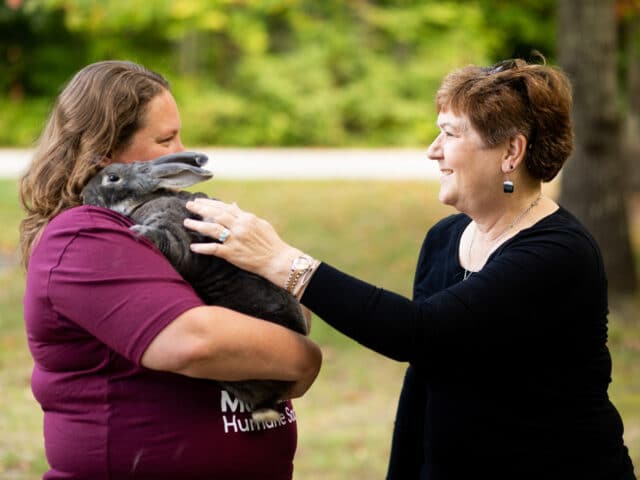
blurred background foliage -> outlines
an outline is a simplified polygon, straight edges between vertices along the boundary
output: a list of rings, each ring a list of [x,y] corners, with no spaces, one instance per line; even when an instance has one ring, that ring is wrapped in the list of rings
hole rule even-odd
[[[170,80],[183,117],[183,140],[187,146],[330,146],[343,147],[426,146],[436,134],[433,97],[444,73],[468,63],[486,64],[516,56],[529,58],[536,49],[551,63],[558,64],[558,3],[593,5],[606,0],[274,0],[0,0],[0,147],[31,147],[39,134],[57,93],[80,67],[103,59],[129,59],[158,71]],[[232,199],[275,222],[286,238],[305,245],[320,257],[392,290],[408,294],[417,248],[427,227],[446,212],[435,201],[437,184],[381,182],[241,182],[216,183],[216,196]],[[297,479],[382,478],[386,467],[390,435],[402,366],[355,348],[321,322],[314,322],[313,336],[323,345],[324,367],[312,393],[296,403],[301,419]],[[14,255],[20,211],[15,182],[2,180],[0,188],[0,252],[0,432],[0,479],[39,479],[46,463],[42,449],[41,413],[30,394],[30,362],[22,320],[23,274]],[[625,437],[636,466],[640,464],[640,337],[637,295],[627,303],[615,303],[610,334],[615,368],[611,394],[625,421]],[[628,177],[636,177],[636,191],[640,191],[640,168],[634,168],[640,158],[640,0],[615,0],[618,41],[617,57],[620,106],[626,118],[627,142],[635,144]],[[640,194],[632,203],[631,221],[635,252],[640,251]],[[602,212],[592,188],[579,188],[590,211]],[[610,149],[596,158],[622,171]],[[625,189],[610,183],[611,175],[597,175],[611,192]],[[366,245],[357,255],[334,245]],[[594,45],[588,32],[578,31],[585,45]],[[389,243],[389,230],[397,237]]]
[[[0,146],[31,146],[39,133],[56,94],[77,70],[88,63],[106,59],[130,59],[160,72],[170,80],[183,117],[183,139],[187,145],[252,146],[412,146],[428,144],[436,133],[433,95],[444,73],[467,63],[489,63],[512,56],[530,57],[533,50],[539,50],[550,62],[555,60],[555,0],[456,0],[115,0],[4,0],[0,7]]]
[[[487,65],[510,57],[536,58],[538,52],[567,71],[574,85],[575,159],[571,161],[561,200],[591,229],[603,248],[611,290],[623,294],[636,291],[638,282],[632,264],[623,194],[640,191],[640,0],[374,0],[0,0],[0,147],[31,147],[36,141],[57,93],[76,71],[89,63],[109,59],[131,59],[159,72],[170,80],[183,117],[182,139],[188,148],[209,147],[305,146],[322,147],[425,147],[437,134],[433,101],[440,80],[451,70],[470,63]]]

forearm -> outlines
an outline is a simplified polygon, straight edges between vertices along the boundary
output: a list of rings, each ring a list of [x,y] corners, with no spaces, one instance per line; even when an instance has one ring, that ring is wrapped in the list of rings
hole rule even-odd
[[[322,319],[341,332],[372,350],[399,361],[415,361],[425,348],[425,339],[424,322],[420,320],[421,311],[417,304],[404,297],[381,289],[343,273],[326,264],[321,264],[316,271],[301,299],[302,303]]]
[[[267,379],[306,382],[310,385],[318,373],[321,362],[321,353],[319,347],[306,337],[274,323],[261,320],[224,308],[207,306],[194,308],[179,316],[154,339],[143,355],[142,364],[151,369],[170,371],[192,377],[229,381],[255,379]]]

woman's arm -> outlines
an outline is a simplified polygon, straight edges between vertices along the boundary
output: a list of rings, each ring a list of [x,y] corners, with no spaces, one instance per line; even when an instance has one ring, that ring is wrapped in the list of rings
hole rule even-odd
[[[88,333],[107,347],[132,362],[153,369],[169,371],[200,378],[245,380],[264,378],[298,381],[292,394],[300,395],[308,388],[320,367],[320,349],[307,338],[276,324],[248,316],[217,306],[206,306],[161,253],[146,239],[137,237],[129,228],[132,223],[126,218],[108,209],[83,206],[66,211],[51,222],[30,264],[25,318],[41,326],[40,304],[57,312],[50,321],[55,327],[39,328],[40,342],[48,342],[52,331],[61,323],[68,332],[66,342],[73,342],[75,335],[84,342]]]
[[[303,395],[313,382],[319,371],[322,359],[319,347],[306,337],[274,323],[261,320],[221,307],[211,306],[201,306],[187,310],[164,328],[151,342],[142,357],[142,365],[150,369],[168,371],[196,378],[205,378],[227,381],[254,379],[292,380],[295,384],[290,393],[291,399]]]
[[[521,322],[512,322],[512,312],[519,311],[505,305],[506,299],[515,306],[525,304],[537,277],[545,274],[537,260],[539,252],[519,252],[515,249],[514,256],[528,258],[525,263],[508,260],[502,266],[495,262],[468,281],[456,284],[429,297],[429,301],[416,303],[402,296],[376,287],[322,263],[315,270],[304,291],[299,294],[303,304],[336,329],[367,347],[393,359],[419,364],[438,358],[445,359],[442,364],[464,352],[482,353],[491,348],[512,344],[521,339],[513,333],[514,325],[522,331]],[[268,222],[242,210],[236,206],[213,200],[203,199],[187,204],[187,208],[202,216],[204,221],[187,220],[184,225],[216,239],[225,228],[231,232],[224,243],[212,243],[193,244],[191,248],[196,252],[219,256],[244,269],[260,275],[281,286],[286,284],[292,262],[302,252],[283,241]],[[544,266],[556,268],[556,262],[545,262]],[[544,252],[542,257],[553,258],[552,252]]]
[[[415,360],[417,352],[422,352],[424,348],[415,348],[422,340],[425,326],[418,321],[420,315],[419,306],[402,296],[387,292],[338,271],[322,263],[314,270],[312,278],[304,283],[303,287],[313,284],[311,295],[305,295],[305,288],[296,290],[298,297],[302,298],[302,303],[338,330],[369,348],[389,357],[401,361]],[[199,253],[216,255],[244,269],[262,276],[279,286],[286,286],[294,259],[300,256],[302,252],[283,241],[267,221],[241,210],[237,206],[210,199],[198,199],[187,204],[187,208],[203,217],[204,221],[185,220],[185,226],[216,239],[226,227],[231,232],[224,243],[210,243],[192,244],[191,249]],[[323,278],[315,282],[316,271]]]
[[[535,228],[524,230],[490,258],[482,270],[463,282],[459,281],[431,295],[424,301],[416,302],[362,281],[323,263],[318,266],[300,297],[303,304],[336,329],[367,347],[393,359],[444,370],[450,365],[473,364],[479,358],[489,358],[533,352],[541,345],[549,345],[550,340],[569,343],[577,328],[576,319],[597,316],[597,322],[606,315],[606,302],[602,301],[604,275],[593,277],[602,270],[597,248],[581,225],[564,215],[554,215]],[[285,285],[292,260],[302,252],[283,242],[269,223],[241,210],[237,206],[204,199],[187,206],[200,215],[205,221],[187,221],[185,225],[216,239],[225,228],[232,232],[225,242],[192,245],[192,249],[201,253],[217,255],[278,285]],[[569,292],[585,298],[579,302],[565,301]],[[582,305],[583,314],[576,313],[576,305]],[[584,321],[579,327],[587,336],[594,332],[584,331]]]

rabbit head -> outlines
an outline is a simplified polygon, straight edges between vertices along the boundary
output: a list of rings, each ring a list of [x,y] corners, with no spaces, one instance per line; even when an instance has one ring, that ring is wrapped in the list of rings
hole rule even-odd
[[[159,157],[150,161],[127,163],[114,163],[107,166],[97,173],[82,190],[81,195],[84,204],[88,204],[110,208],[128,217],[138,207],[156,196],[160,190],[167,189],[174,190],[191,186],[195,184],[212,178],[213,174],[209,171],[201,168],[208,160],[207,156],[201,153],[191,152],[179,152]]]

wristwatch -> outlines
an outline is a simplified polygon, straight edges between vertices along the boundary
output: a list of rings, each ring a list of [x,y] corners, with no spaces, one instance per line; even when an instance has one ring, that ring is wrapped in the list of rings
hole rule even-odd
[[[285,290],[290,293],[293,293],[296,286],[302,276],[312,267],[314,262],[313,258],[307,255],[303,254],[295,258],[292,262],[289,274],[287,280],[285,284]]]

